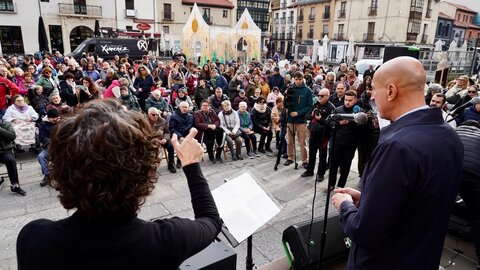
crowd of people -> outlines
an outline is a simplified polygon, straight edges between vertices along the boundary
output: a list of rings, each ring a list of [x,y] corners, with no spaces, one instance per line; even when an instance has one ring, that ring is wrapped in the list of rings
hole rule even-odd
[[[175,55],[171,60],[161,61],[152,56],[145,56],[140,60],[133,61],[126,56],[115,55],[110,61],[88,55],[78,61],[55,52],[42,58],[26,56],[20,62],[17,56],[0,59],[0,145],[0,162],[5,163],[12,186],[11,191],[25,196],[26,192],[20,188],[13,151],[21,151],[23,146],[38,145],[40,153],[38,158],[44,177],[40,185],[45,186],[51,182],[48,162],[50,138],[53,127],[64,118],[74,116],[92,101],[114,99],[125,109],[141,112],[166,152],[167,168],[172,173],[183,166],[181,158],[177,157],[171,140],[174,136],[180,143],[196,130],[195,139],[205,146],[209,161],[214,164],[223,163],[228,149],[232,161],[256,158],[263,154],[274,153],[286,159],[283,165],[288,166],[297,162],[297,149],[303,169],[301,177],[315,177],[316,181],[323,181],[327,170],[336,175],[327,184],[325,192],[337,188],[344,193],[354,154],[358,151],[358,171],[362,179],[367,164],[378,143],[381,127],[389,124],[380,117],[374,93],[375,69],[371,66],[360,81],[356,67],[342,63],[337,67],[330,65],[326,67],[307,61],[294,61],[281,67],[272,58],[261,63],[257,58],[245,64],[239,60],[222,63],[218,59],[202,65],[188,60],[181,54]],[[444,120],[454,127],[473,121],[480,122],[480,103],[471,101],[479,95],[479,86],[471,79],[463,74],[444,88],[438,84],[425,85],[422,91],[426,106],[441,108]],[[331,120],[331,114],[356,114],[362,112],[368,116],[367,123],[359,124],[352,120]],[[332,127],[336,127],[336,138],[332,141]]]

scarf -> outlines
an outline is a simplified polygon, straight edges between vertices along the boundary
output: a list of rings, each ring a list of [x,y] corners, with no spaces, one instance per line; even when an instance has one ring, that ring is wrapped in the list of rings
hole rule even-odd
[[[18,106],[15,104],[14,105],[15,109],[20,112],[23,113],[25,113],[28,109],[28,105],[26,105],[22,107]]]

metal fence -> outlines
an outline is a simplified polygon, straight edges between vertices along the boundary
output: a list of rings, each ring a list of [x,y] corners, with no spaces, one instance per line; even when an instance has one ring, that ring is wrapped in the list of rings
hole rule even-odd
[[[474,73],[473,71],[477,71],[474,65],[472,70],[472,63],[475,59],[474,51],[457,51],[453,52],[451,51],[447,51],[446,54],[448,58],[449,70],[447,81],[454,79],[463,74],[469,75]],[[437,67],[440,62],[437,57],[439,53],[432,50],[430,51],[420,51],[419,59],[422,63],[425,70],[427,74],[427,78],[433,80]]]

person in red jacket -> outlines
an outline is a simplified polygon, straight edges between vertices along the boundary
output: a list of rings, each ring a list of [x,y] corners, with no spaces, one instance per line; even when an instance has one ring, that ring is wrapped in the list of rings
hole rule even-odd
[[[14,95],[19,94],[19,89],[13,82],[9,80],[5,77],[0,76],[0,118],[2,118],[5,113],[8,106],[7,101],[9,99],[14,96]]]

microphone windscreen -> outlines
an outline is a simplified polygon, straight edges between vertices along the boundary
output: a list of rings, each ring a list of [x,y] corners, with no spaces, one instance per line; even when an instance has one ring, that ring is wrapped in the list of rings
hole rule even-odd
[[[480,103],[480,97],[473,97],[470,101],[470,103],[475,105],[479,103]]]
[[[366,114],[362,112],[355,114],[355,122],[358,124],[362,125],[367,123],[368,118],[367,114]]]

